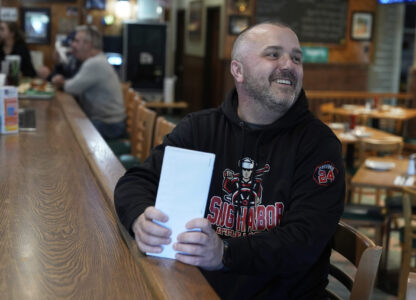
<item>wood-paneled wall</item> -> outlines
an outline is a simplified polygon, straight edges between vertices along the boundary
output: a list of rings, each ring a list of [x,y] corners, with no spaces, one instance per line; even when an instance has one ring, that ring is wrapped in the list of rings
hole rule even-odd
[[[350,35],[352,14],[356,11],[364,11],[372,13],[376,16],[377,0],[350,0],[349,3],[347,26],[345,44],[340,45],[312,44],[312,46],[321,46],[328,47],[329,53],[328,63],[324,64],[314,64],[312,63],[304,64],[304,88],[308,90],[339,90],[366,91],[369,67],[374,49],[372,41],[360,41],[352,40]],[[191,108],[198,109],[207,106],[202,101],[201,93],[196,91],[199,85],[203,90],[203,76],[196,75],[195,68],[204,74],[204,59],[202,55],[198,60],[198,56],[185,53],[185,58],[186,62],[184,72],[184,77],[192,79],[192,84],[185,82],[184,98],[191,103]],[[235,39],[235,35],[228,35],[228,29],[223,42],[224,47],[223,52],[223,83],[221,88],[223,96],[235,85],[229,71],[232,45]],[[226,13],[221,26],[228,28],[228,16],[236,14],[252,16],[254,23],[255,6],[256,0],[248,0],[249,4],[246,11],[242,13],[238,13],[234,5],[235,1],[231,0],[224,0]],[[196,82],[201,77],[201,83]],[[194,96],[198,98],[187,98]],[[201,39],[201,43],[206,42]],[[193,67],[193,63],[198,64]],[[186,90],[189,88],[193,90]]]

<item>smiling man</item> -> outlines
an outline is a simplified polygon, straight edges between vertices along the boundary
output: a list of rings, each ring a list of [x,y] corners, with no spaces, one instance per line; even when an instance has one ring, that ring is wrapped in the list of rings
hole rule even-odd
[[[170,212],[161,212],[154,207],[164,150],[167,145],[215,153],[216,159],[204,218],[189,220],[186,228],[201,230],[181,233],[173,247],[177,250],[176,259],[187,264],[198,266],[208,281],[223,299],[328,299],[325,289],[327,284],[330,250],[330,241],[342,213],[345,190],[344,170],[340,143],[331,131],[310,112],[302,84],[303,77],[302,54],[297,36],[291,29],[280,23],[269,22],[256,25],[241,33],[235,41],[232,52],[231,73],[234,77],[235,87],[228,95],[221,107],[190,114],[164,139],[164,143],[153,150],[149,158],[141,166],[130,169],[118,182],[115,192],[115,204],[120,220],[135,238],[140,251],[159,253],[171,240],[171,231],[152,221],[166,222]]]

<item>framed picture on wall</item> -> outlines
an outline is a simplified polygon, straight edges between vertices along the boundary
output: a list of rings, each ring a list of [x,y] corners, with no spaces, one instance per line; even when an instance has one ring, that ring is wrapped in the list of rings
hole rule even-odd
[[[44,3],[51,2],[57,3],[58,1],[58,3],[69,2],[76,2],[76,0],[20,0],[20,3],[23,4],[28,4],[40,2]]]
[[[196,0],[189,3],[189,16],[188,29],[189,39],[193,41],[198,41],[201,39],[202,27],[201,29],[202,23],[202,1],[200,0]]]
[[[92,9],[105,10],[106,8],[106,0],[85,0],[85,8],[88,9]]]
[[[31,8],[21,7],[21,21],[22,28],[25,34],[27,44],[50,44],[50,8]]]
[[[373,18],[373,14],[370,12],[353,12],[352,16],[351,29],[351,38],[354,40],[368,41],[371,40],[372,36]]]
[[[232,35],[238,35],[238,34],[249,26],[251,25],[251,17],[249,16],[236,15],[232,15],[230,16],[229,17],[229,34]]]

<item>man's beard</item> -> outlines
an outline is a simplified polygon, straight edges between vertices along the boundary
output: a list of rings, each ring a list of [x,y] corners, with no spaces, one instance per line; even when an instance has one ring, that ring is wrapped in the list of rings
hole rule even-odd
[[[282,70],[282,71],[273,73],[269,76],[268,81],[265,81],[254,77],[248,72],[246,72],[245,77],[246,79],[243,84],[244,88],[249,96],[258,103],[264,106],[265,109],[281,114],[283,114],[287,112],[296,100],[301,90],[301,84],[298,85],[298,78],[292,71]],[[293,91],[287,95],[276,95],[271,88],[276,79],[286,79],[291,81],[294,88],[291,85],[286,88],[292,88]]]

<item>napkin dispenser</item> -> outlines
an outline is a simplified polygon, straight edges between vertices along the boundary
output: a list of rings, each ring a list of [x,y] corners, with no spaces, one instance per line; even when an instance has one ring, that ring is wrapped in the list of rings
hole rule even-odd
[[[0,133],[2,134],[17,133],[19,129],[18,110],[18,93],[16,87],[9,86],[0,87]]]

